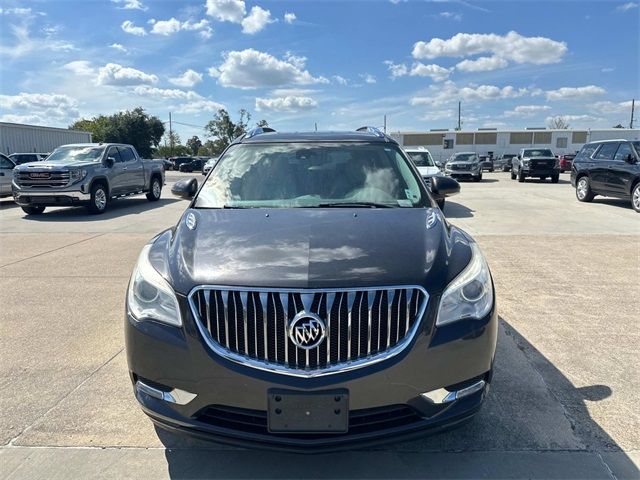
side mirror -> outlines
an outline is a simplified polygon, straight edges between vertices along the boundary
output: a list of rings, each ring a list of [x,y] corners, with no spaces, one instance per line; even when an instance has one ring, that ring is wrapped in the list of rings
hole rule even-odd
[[[460,193],[460,184],[454,179],[449,177],[443,176],[435,176],[431,178],[431,191],[435,194],[445,197],[454,195]]]
[[[625,160],[626,162],[631,164],[635,163],[635,159],[632,154],[628,154]]]
[[[171,191],[173,195],[186,200],[193,198],[198,189],[198,183],[196,178],[180,180],[174,184]]]
[[[112,167],[114,166],[115,162],[115,158],[113,157],[107,157],[106,162],[107,167],[111,168]]]

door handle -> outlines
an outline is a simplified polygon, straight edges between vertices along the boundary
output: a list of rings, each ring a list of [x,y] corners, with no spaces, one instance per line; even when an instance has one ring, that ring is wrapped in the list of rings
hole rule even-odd
[[[123,171],[127,171],[128,169],[128,167],[123,167],[122,169]]]

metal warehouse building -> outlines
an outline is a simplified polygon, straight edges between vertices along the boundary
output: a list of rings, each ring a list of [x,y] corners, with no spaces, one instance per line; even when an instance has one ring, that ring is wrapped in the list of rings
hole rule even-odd
[[[0,122],[0,152],[8,155],[14,153],[49,153],[59,146],[72,143],[86,143],[91,142],[92,136],[90,132],[79,131],[60,128],[37,126],[21,124]]]
[[[556,130],[540,128],[534,129],[514,130],[480,129],[476,131],[432,130],[425,132],[405,132],[389,133],[405,147],[423,146],[429,150],[435,160],[445,160],[455,152],[472,151],[480,155],[487,155],[492,153],[494,157],[504,153],[518,153],[519,149],[529,147],[550,148],[555,154],[574,153],[580,149],[585,143],[598,140],[617,139],[640,140],[640,129],[617,129],[585,130],[570,129]]]

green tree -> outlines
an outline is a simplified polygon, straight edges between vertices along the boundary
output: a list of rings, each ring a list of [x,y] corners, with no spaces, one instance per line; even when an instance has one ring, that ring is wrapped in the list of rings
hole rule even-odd
[[[237,122],[233,122],[228,112],[224,109],[220,109],[208,123],[205,127],[205,133],[207,137],[212,139],[211,152],[212,155],[220,155],[234,139],[246,132],[251,116],[249,112],[243,109],[239,111],[240,118]]]
[[[202,146],[202,142],[199,138],[198,136],[194,136],[187,140],[186,146],[190,148],[192,152],[193,155],[197,155],[199,150]]]
[[[153,158],[166,158],[174,156],[187,156],[191,155],[191,150],[187,146],[181,145],[174,145],[173,149],[168,145],[162,145],[153,151]]]
[[[621,129],[625,128],[622,124],[618,123],[617,125],[613,126],[613,128],[617,129]]]
[[[152,153],[152,148],[157,147],[164,133],[165,128],[161,120],[146,113],[143,108],[139,107],[132,110],[122,111],[109,116],[100,115],[91,119],[82,119],[71,125],[69,129],[91,131],[94,142],[104,142],[125,143],[133,145],[141,157],[150,157]]]
[[[256,124],[257,127],[269,127],[267,120],[263,119],[259,121]]]

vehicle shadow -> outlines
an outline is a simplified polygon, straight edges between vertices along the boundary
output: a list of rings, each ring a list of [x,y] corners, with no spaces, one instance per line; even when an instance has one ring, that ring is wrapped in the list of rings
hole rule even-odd
[[[16,203],[14,202],[13,198],[8,198],[4,199],[0,199],[0,210],[10,209],[12,208],[16,208],[18,207]]]
[[[596,197],[591,203],[598,204],[602,204],[620,207],[621,208],[625,208],[632,211],[631,201],[627,199],[616,198],[610,197]]]
[[[169,475],[173,478],[464,478],[638,478],[638,471],[633,462],[590,416],[585,402],[599,401],[613,394],[606,384],[577,388],[546,358],[502,318],[494,378],[485,405],[476,418],[462,427],[409,442],[357,450],[311,455],[238,448],[209,442],[193,440],[156,429],[157,434],[164,446]],[[570,403],[570,418],[564,407]],[[567,438],[574,442],[574,446],[567,446]],[[563,427],[564,434],[556,432]]]
[[[446,218],[450,219],[457,218],[468,218],[473,217],[474,211],[464,205],[451,201],[447,199],[444,207],[443,212]]]
[[[119,199],[110,202],[106,211],[102,214],[97,215],[89,214],[86,207],[69,207],[52,210],[46,210],[42,215],[23,215],[25,220],[40,222],[73,222],[102,221],[133,214],[138,214],[170,204],[181,201],[176,198],[162,198],[155,202],[151,202],[143,197],[141,198],[127,198]]]

